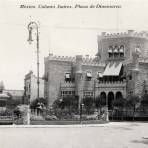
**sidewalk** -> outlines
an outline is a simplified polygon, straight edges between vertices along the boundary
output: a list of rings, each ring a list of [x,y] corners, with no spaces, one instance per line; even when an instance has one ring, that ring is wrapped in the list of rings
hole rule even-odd
[[[142,124],[141,123],[143,122],[108,122],[110,123],[98,124],[82,124],[66,125],[14,125],[16,124],[10,125],[0,125],[0,128],[73,128],[88,127],[108,127],[112,126],[110,127],[115,126],[127,126],[138,123]],[[143,123],[145,123],[144,121]]]

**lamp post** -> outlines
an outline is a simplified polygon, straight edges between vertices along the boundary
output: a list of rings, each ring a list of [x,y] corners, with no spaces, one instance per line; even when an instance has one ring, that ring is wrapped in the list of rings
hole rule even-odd
[[[82,102],[80,105],[80,124],[82,120],[82,111],[84,104]]]
[[[33,41],[32,36],[32,32],[35,28],[36,32],[35,36],[36,34],[36,41],[37,55],[37,99],[39,99],[39,83],[40,85],[39,78],[39,27],[37,23],[35,22],[30,22],[28,25],[29,36],[28,41],[30,45]],[[30,121],[27,122],[30,123]]]
[[[104,119],[108,122],[109,121],[109,117],[108,106],[108,97],[106,97],[106,112],[105,110],[106,119]]]
[[[39,30],[38,24],[35,22],[30,22],[28,26],[29,35],[29,39],[28,40],[29,44],[31,44],[33,40],[32,37],[32,33],[33,29],[36,29],[36,41],[37,55],[37,99],[39,99],[39,82],[40,84],[39,79],[39,33],[38,28]]]

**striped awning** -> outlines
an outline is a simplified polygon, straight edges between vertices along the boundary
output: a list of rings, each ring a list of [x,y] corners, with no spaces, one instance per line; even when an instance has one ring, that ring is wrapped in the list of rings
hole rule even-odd
[[[122,65],[122,62],[112,62],[114,63],[111,62],[109,63],[108,63],[103,74],[103,76],[119,76]]]

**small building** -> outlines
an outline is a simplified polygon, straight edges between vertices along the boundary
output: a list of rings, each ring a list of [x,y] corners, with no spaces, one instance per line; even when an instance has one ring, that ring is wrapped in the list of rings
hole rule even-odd
[[[24,91],[25,90],[10,90],[4,89],[3,92],[8,95],[11,96],[12,99],[17,100],[22,100],[23,99]]]
[[[25,75],[24,84],[24,97],[26,101],[26,99],[29,100],[31,102],[36,99],[37,99],[37,78],[33,73],[31,70],[29,73]],[[44,80],[41,78],[39,78],[39,96],[40,98],[44,98]]]

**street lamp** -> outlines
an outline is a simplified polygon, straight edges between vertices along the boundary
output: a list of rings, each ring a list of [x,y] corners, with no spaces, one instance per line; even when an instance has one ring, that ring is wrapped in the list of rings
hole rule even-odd
[[[80,124],[82,120],[82,111],[84,104],[82,102],[80,105]]]
[[[28,25],[29,36],[28,41],[30,45],[33,41],[32,36],[32,32],[35,28],[36,32],[35,36],[36,34],[36,41],[37,55],[37,99],[39,99],[39,82],[40,84],[39,79],[39,28],[37,23],[35,22],[30,22]],[[29,103],[28,106],[28,124],[30,124],[30,114]]]
[[[28,26],[29,36],[29,37],[28,41],[30,45],[33,41],[32,37],[32,33],[33,29],[36,29],[36,41],[37,55],[37,99],[39,99],[39,82],[40,84],[39,79],[39,33],[38,28],[39,30],[38,24],[35,22],[30,22]]]

